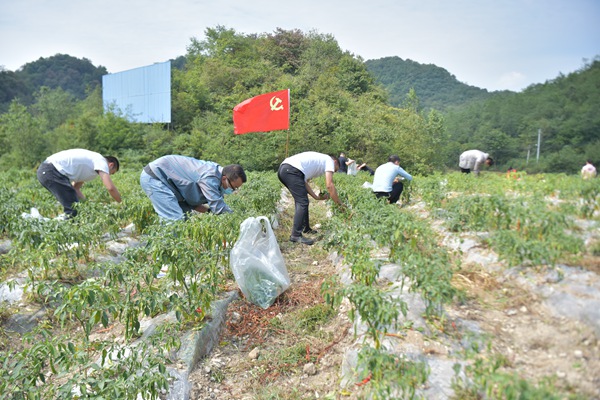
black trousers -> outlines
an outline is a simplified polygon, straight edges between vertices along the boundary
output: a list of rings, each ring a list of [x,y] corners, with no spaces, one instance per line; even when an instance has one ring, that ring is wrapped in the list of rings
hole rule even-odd
[[[310,228],[309,221],[309,200],[305,182],[305,174],[298,169],[288,164],[281,164],[278,171],[278,177],[281,183],[289,190],[293,197],[295,202],[295,211],[293,223],[292,234],[290,235],[297,237],[302,236],[303,230]]]
[[[39,167],[37,171],[37,177],[39,182],[49,191],[50,191],[63,207],[65,214],[69,217],[74,217],[77,215],[77,211],[73,208],[73,204],[79,201],[76,192],[71,183],[68,177],[62,174],[50,163],[44,162]]]
[[[403,183],[399,181],[399,182],[394,183],[392,186],[392,191],[390,192],[374,192],[377,198],[386,197],[387,197],[390,204],[392,204],[396,203],[399,199],[403,190]]]

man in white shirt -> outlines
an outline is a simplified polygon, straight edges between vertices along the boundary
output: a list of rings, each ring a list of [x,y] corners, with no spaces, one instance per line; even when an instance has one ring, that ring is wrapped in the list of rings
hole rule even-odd
[[[490,166],[493,165],[493,159],[489,157],[489,154],[478,150],[469,150],[464,152],[460,155],[459,162],[459,166],[462,173],[469,173],[473,171],[475,175],[479,175],[481,166],[484,165]]]
[[[119,171],[119,162],[117,158],[112,156],[104,156],[95,152],[83,149],[71,149],[56,153],[48,157],[39,167],[37,171],[37,176],[40,183],[53,194],[63,207],[67,219],[77,216],[77,211],[73,208],[73,204],[86,198],[80,190],[84,183],[90,181],[99,176],[111,196],[117,202],[121,203],[121,195],[109,176]]]
[[[590,179],[595,177],[597,173],[596,169],[592,163],[591,160],[587,160],[585,165],[582,167],[581,174],[583,179]]]
[[[311,151],[297,154],[286,158],[281,164],[278,171],[278,177],[281,182],[291,193],[295,202],[295,210],[293,226],[290,241],[310,245],[314,244],[314,240],[304,237],[302,233],[317,233],[310,227],[309,220],[309,202],[308,195],[317,200],[325,200],[330,198],[337,204],[341,206],[342,204],[338,196],[333,180],[333,175],[339,168],[339,162],[337,158],[329,155]],[[329,194],[324,194],[316,195],[309,184],[309,179],[325,175],[326,188]]]
[[[403,190],[403,184],[398,177],[401,177],[409,181],[413,179],[411,175],[407,173],[404,169],[399,166],[400,160],[399,156],[395,155],[391,155],[388,159],[387,163],[383,164],[376,168],[373,179],[372,190],[375,194],[377,198],[386,197],[391,205],[398,201]]]

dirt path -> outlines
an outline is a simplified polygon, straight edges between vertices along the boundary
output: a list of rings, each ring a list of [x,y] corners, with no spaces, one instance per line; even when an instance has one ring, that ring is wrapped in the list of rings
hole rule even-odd
[[[228,321],[219,346],[208,357],[201,361],[189,378],[191,386],[191,399],[255,399],[321,398],[328,393],[335,393],[344,351],[352,340],[349,321],[342,315],[337,315],[326,325],[313,332],[309,331],[299,338],[296,323],[299,314],[308,309],[318,309],[325,304],[319,290],[325,278],[335,273],[335,266],[327,253],[317,244],[311,247],[288,242],[292,212],[288,203],[281,216],[279,228],[275,230],[291,281],[291,286],[267,311],[250,304],[243,299],[233,302],[228,309]],[[311,204],[311,214],[314,207],[324,207],[324,202]]]
[[[600,349],[596,327],[600,321],[585,321],[589,316],[561,312],[547,299],[560,291],[567,292],[563,280],[554,278],[556,269],[522,270],[505,268],[494,253],[481,246],[476,234],[452,234],[444,230],[439,220],[431,222],[440,234],[440,243],[462,258],[462,269],[455,277],[455,284],[467,292],[467,302],[446,307],[446,313],[454,331],[430,337],[414,329],[394,345],[417,353],[432,368],[428,384],[420,394],[426,398],[452,398],[448,366],[459,360],[461,351],[474,344],[472,337],[490,337],[493,354],[504,356],[506,364],[502,371],[516,374],[532,383],[548,378],[562,388],[585,398],[600,398]],[[343,376],[342,365],[349,365],[348,355],[358,346],[354,331],[347,317],[344,304],[326,324],[313,331],[299,330],[297,324],[305,310],[325,310],[318,288],[326,277],[339,272],[339,262],[321,249],[318,243],[310,248],[287,242],[291,213],[288,203],[281,217],[281,226],[276,232],[292,281],[292,287],[269,309],[263,310],[242,300],[236,301],[229,307],[227,328],[222,336],[220,345],[208,357],[201,361],[189,378],[191,386],[191,399],[361,399],[360,382],[347,382],[349,376]],[[596,302],[600,287],[596,273],[571,267],[567,273],[593,292],[576,298],[579,303]],[[419,203],[407,208],[425,219],[430,217]],[[323,202],[311,203],[311,215],[318,214]],[[346,387],[340,385],[345,379]],[[598,263],[598,259],[587,262]]]

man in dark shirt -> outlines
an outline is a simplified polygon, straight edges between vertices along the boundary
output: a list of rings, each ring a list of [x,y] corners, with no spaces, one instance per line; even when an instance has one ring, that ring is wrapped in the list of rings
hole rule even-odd
[[[336,172],[347,174],[348,172],[348,166],[355,162],[355,161],[346,157],[344,152],[341,152],[339,158],[338,157],[339,165],[339,170]]]

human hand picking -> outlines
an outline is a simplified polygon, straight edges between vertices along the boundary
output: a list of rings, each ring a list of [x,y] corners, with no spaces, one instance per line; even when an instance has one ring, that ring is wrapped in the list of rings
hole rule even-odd
[[[326,200],[330,199],[330,197],[329,193],[320,193],[318,197],[319,200]]]

